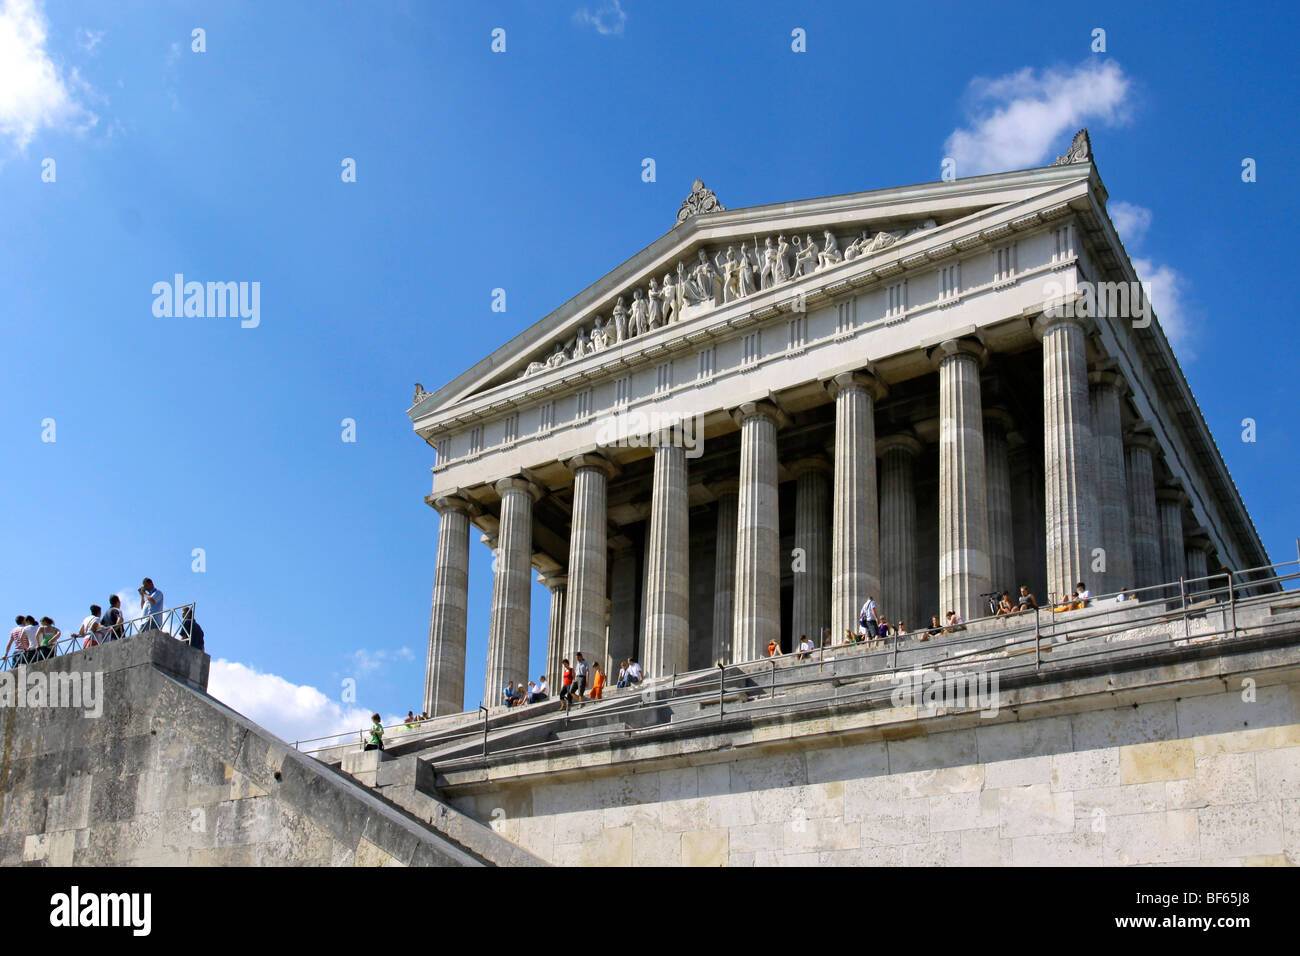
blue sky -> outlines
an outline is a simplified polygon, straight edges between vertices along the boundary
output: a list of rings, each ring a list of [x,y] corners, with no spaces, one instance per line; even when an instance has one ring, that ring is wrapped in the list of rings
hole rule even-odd
[[[949,5],[614,3],[47,2],[0,0],[0,322],[7,373],[0,377],[0,434],[4,441],[1,609],[50,616],[72,631],[89,605],[152,575],[172,605],[194,600],[215,661],[212,691],[290,739],[339,729],[373,708],[389,714],[420,706],[437,518],[424,504],[433,456],[405,419],[414,381],[435,389],[667,230],[696,175],[730,208],[936,180],[944,156],[956,157],[958,176],[1048,163],[1087,124],[1116,221],[1273,560],[1293,559],[1300,518],[1294,486],[1297,342],[1292,295],[1297,31],[1283,4],[1221,13],[1203,4]],[[260,320],[155,317],[153,285],[178,273],[197,281],[259,282]],[[490,554],[472,543],[467,706],[481,697],[491,583]],[[534,592],[532,673],[543,669],[547,593]],[[1243,158],[1257,161],[1257,183],[1242,183]],[[1257,421],[1257,442],[1240,440],[1245,417]],[[507,289],[507,311],[490,311],[496,287]],[[505,29],[506,52],[491,52],[493,29]],[[341,181],[343,159],[356,160],[356,182]],[[1092,53],[1094,28],[1105,29],[1106,53]],[[806,53],[791,50],[794,29],[806,31]],[[641,180],[645,157],[655,159],[656,182]],[[357,701],[341,700],[344,680],[356,680]],[[192,571],[194,548],[204,549],[206,571]],[[342,441],[344,418],[355,421],[355,442]]]

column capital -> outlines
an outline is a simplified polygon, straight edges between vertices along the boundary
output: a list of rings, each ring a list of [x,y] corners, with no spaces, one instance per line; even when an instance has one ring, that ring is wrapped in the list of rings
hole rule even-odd
[[[876,454],[878,458],[883,458],[888,454],[895,451],[901,451],[912,457],[916,457],[923,451],[924,447],[920,440],[913,434],[909,432],[899,432],[878,438],[876,442]]]
[[[869,365],[864,368],[856,371],[840,373],[822,383],[834,400],[843,392],[856,388],[867,392],[874,401],[881,401],[888,393],[888,386],[875,372],[874,368]]]
[[[512,491],[520,491],[529,494],[535,503],[546,494],[546,490],[530,479],[522,475],[517,475],[497,480],[493,486],[495,491],[504,498],[505,494]]]
[[[537,573],[537,581],[554,593],[567,587],[568,581],[568,577],[566,569],[556,573]]]
[[[440,515],[450,512],[462,513],[471,517],[478,514],[481,510],[477,504],[460,493],[460,488],[456,490],[438,494],[430,494],[425,496],[425,503],[437,511]]]
[[[829,461],[821,456],[811,456],[799,459],[787,466],[793,476],[797,478],[806,473],[816,472],[829,475],[833,473],[833,469]]]
[[[1152,453],[1159,451],[1159,442],[1150,423],[1140,420],[1125,430],[1123,438],[1125,445],[1143,448]]]
[[[1120,370],[1117,362],[1113,359],[1105,359],[1091,365],[1088,374],[1088,379],[1091,386],[1101,388],[1110,387],[1115,389],[1122,396],[1131,392],[1126,379]]]
[[[1158,500],[1166,502],[1183,503],[1188,499],[1182,482],[1177,479],[1171,479],[1160,484],[1157,488],[1156,495]]]
[[[1015,421],[1007,410],[1001,406],[985,407],[982,411],[985,426],[1001,430],[1003,434],[1008,436],[1015,430]]]
[[[726,495],[738,495],[739,491],[739,481],[733,477],[706,483],[705,488],[718,499]]]
[[[789,424],[789,417],[771,401],[764,401],[746,402],[730,410],[730,414],[738,425],[742,425],[748,419],[757,417],[769,420],[778,428],[783,427]]]
[[[480,542],[487,546],[490,549],[495,551],[498,543],[498,534],[494,532],[485,532],[480,537]]]
[[[963,336],[944,340],[926,350],[927,357],[933,366],[937,369],[950,360],[966,355],[974,358],[980,368],[987,364],[991,351],[976,338],[971,336]]]
[[[1088,316],[1076,315],[1070,307],[1053,310],[1050,309],[1042,312],[1032,319],[1031,326],[1034,335],[1041,341],[1051,329],[1063,325],[1073,325],[1083,330],[1086,335],[1097,335],[1097,325],[1094,319]]]
[[[1186,549],[1195,551],[1199,550],[1208,554],[1213,548],[1209,530],[1203,526],[1198,526],[1186,532],[1184,541]]]
[[[602,454],[595,452],[585,452],[567,459],[563,463],[569,471],[576,475],[581,469],[594,469],[602,472],[607,479],[615,476],[619,471],[618,466]]]

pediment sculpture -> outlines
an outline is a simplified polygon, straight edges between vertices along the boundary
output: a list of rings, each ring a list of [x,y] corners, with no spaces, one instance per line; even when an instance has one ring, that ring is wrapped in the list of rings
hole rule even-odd
[[[617,296],[608,320],[597,314],[589,335],[584,325],[572,338],[555,344],[548,357],[530,362],[521,374],[522,378],[604,350],[742,298],[822,272],[888,248],[905,237],[936,227],[935,219],[927,219],[902,230],[870,232],[866,230],[844,245],[831,229],[824,229],[820,243],[811,235],[753,237],[712,250],[698,249],[693,265],[681,260],[661,280],[651,277],[646,288],[636,287]]]

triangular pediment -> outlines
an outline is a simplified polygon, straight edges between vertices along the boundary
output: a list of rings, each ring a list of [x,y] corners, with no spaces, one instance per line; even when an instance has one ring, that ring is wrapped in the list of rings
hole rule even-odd
[[[679,322],[688,322],[738,298],[761,293],[780,283],[796,290],[801,280],[876,258],[913,254],[925,244],[960,244],[967,232],[985,229],[991,214],[1003,211],[1008,215],[1054,194],[1078,193],[1079,184],[1100,186],[1091,163],[1077,162],[1022,171],[775,204],[701,212],[682,219],[674,228],[434,393],[418,390],[409,415],[416,422],[529,377],[556,374],[592,353],[621,348],[639,336]]]

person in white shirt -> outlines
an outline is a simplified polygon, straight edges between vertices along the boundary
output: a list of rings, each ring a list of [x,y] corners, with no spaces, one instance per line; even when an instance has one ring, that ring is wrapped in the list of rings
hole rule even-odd
[[[799,653],[796,658],[803,661],[809,657],[814,648],[812,640],[805,635],[801,637],[799,646]]]
[[[1083,581],[1077,582],[1076,589],[1078,601],[1078,606],[1086,606],[1092,596]]]
[[[641,665],[637,661],[632,660],[628,667],[627,674],[627,680],[629,685],[642,682],[643,674]]]
[[[873,596],[869,596],[867,600],[862,607],[859,618],[859,624],[862,629],[872,637],[875,637],[875,632],[878,622],[878,608]]]
[[[102,630],[101,621],[101,608],[97,605],[90,605],[90,613],[82,622],[80,628],[73,636],[79,638],[83,638],[83,648],[88,648],[100,644],[100,634]]]
[[[4,657],[10,661],[12,667],[16,667],[26,661],[26,652],[30,646],[25,634],[25,630],[27,623],[27,616],[20,614],[15,617],[16,626],[11,630]]]
[[[138,591],[140,595],[143,607],[143,612],[148,618],[142,626],[142,630],[161,629],[164,597],[162,592],[156,588],[150,578],[144,578]]]

